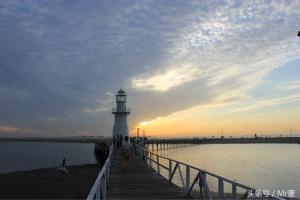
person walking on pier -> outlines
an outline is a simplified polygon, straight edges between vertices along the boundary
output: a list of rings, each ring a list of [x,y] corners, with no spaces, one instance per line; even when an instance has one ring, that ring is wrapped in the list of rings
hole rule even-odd
[[[132,152],[132,144],[131,144],[128,136],[125,136],[123,141],[122,144],[122,153],[124,161],[124,170],[127,170],[128,168],[128,164],[130,155]]]
[[[198,184],[199,182],[200,193],[200,197],[203,198],[203,189],[204,181],[204,177],[202,173],[203,172],[200,172],[199,176],[199,180]]]

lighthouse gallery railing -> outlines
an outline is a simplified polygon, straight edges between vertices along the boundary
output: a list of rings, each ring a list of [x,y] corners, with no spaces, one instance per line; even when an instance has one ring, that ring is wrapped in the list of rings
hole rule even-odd
[[[113,143],[110,147],[109,152],[109,154],[97,178],[88,195],[87,200],[97,199],[98,200],[102,199],[106,199],[107,195],[107,188],[109,181],[109,177],[111,160],[113,152]]]

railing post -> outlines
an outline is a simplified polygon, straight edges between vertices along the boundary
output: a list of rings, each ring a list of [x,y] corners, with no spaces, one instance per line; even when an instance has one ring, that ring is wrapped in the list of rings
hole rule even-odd
[[[96,194],[96,200],[100,200],[100,198],[101,192],[100,194],[101,190],[100,183],[97,187]]]
[[[141,153],[139,148],[136,144],[135,146],[135,151],[137,152],[137,156],[141,157]]]
[[[210,191],[209,188],[206,177],[206,173],[203,173],[202,171],[202,177],[204,181],[204,183],[203,187],[205,195],[207,199],[212,200],[213,199]]]
[[[160,156],[156,155],[157,159],[157,169],[159,174],[160,174],[160,170],[159,157]]]
[[[153,153],[149,152],[150,153],[150,157],[149,161],[150,163],[150,167],[152,167],[152,154]]]
[[[172,171],[172,162],[173,161],[169,160],[169,181],[171,181]]]
[[[141,156],[144,162],[146,162],[145,150],[143,148],[141,151]]]
[[[218,181],[218,198],[220,199],[224,199],[224,184],[223,180],[219,178]]]
[[[180,163],[176,163],[178,164],[178,170],[182,183],[184,190],[186,186],[185,184],[185,180],[184,180],[180,166]]]
[[[186,167],[186,174],[185,189],[185,195],[187,195],[189,190],[190,184],[190,168],[187,164]]]
[[[237,199],[236,194],[236,184],[232,184],[232,200],[236,200]]]
[[[145,161],[146,165],[148,161],[148,155],[149,153],[148,152],[144,150],[143,153],[144,151]]]
[[[106,182],[106,178],[107,178],[105,174],[104,176],[104,178],[103,183],[104,181],[103,186],[103,199],[106,200],[107,199],[106,196],[107,186]]]
[[[106,170],[105,176],[106,182],[106,189],[109,184],[109,164],[108,167]]]

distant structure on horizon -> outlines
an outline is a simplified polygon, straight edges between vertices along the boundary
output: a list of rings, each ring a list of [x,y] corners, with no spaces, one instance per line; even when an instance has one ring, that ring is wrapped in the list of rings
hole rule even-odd
[[[128,136],[128,130],[127,117],[130,113],[130,111],[126,106],[126,93],[122,88],[117,92],[116,97],[116,108],[113,108],[111,113],[115,115],[115,118],[113,128],[113,140],[116,141],[120,141],[126,136]]]

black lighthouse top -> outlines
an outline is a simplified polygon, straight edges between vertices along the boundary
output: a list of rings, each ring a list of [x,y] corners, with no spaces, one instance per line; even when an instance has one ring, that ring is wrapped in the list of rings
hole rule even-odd
[[[122,88],[122,86],[118,92],[118,94],[126,94],[126,93]]]
[[[117,92],[116,97],[116,102],[126,102],[126,95],[127,97],[126,93],[122,88],[121,86],[121,89]]]

